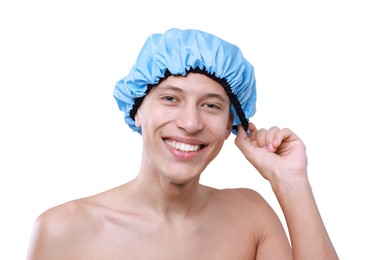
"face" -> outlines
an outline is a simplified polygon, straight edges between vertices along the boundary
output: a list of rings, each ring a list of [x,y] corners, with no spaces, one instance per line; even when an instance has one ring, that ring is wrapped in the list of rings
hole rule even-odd
[[[164,80],[158,85],[153,87],[139,108],[135,118],[136,126],[141,127],[144,147],[143,152],[142,170],[154,173],[161,177],[167,178],[179,185],[199,178],[201,173],[220,151],[224,142],[231,133],[232,117],[230,110],[230,101],[223,87],[211,78],[199,73],[188,73],[188,76],[171,76]]]

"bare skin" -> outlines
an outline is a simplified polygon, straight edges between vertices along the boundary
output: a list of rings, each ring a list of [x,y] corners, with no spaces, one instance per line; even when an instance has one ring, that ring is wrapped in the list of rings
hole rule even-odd
[[[226,190],[220,191],[207,187],[199,186],[201,201],[184,216],[174,216],[178,213],[171,212],[170,216],[158,214],[146,206],[138,207],[144,196],[134,189],[136,180],[126,185],[93,197],[68,203],[50,210],[40,217],[36,225],[36,231],[33,249],[28,259],[202,259],[255,259],[258,251],[270,245],[275,249],[266,258],[277,255],[284,259],[290,259],[291,252],[281,225],[274,213],[258,194],[249,190]]]
[[[285,215],[291,239],[291,248],[283,227],[274,211],[258,193],[249,189],[216,189],[199,184],[200,175],[208,164],[215,158],[231,131],[230,103],[224,90],[218,83],[201,74],[190,73],[185,77],[171,76],[152,89],[141,105],[136,116],[136,125],[143,127],[142,136],[144,145],[139,175],[131,182],[97,195],[69,202],[46,211],[36,220],[27,259],[89,259],[276,259],[338,259],[320,216],[307,177],[307,160],[304,144],[291,130],[275,128],[257,130],[254,124],[249,125],[252,133],[249,139],[241,127],[235,142],[244,155],[271,184]]]

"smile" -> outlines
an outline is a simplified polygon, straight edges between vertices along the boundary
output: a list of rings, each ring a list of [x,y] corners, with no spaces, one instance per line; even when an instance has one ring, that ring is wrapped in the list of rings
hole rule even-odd
[[[175,141],[165,139],[164,141],[172,148],[178,150],[185,152],[195,152],[202,148],[203,145],[192,145]]]

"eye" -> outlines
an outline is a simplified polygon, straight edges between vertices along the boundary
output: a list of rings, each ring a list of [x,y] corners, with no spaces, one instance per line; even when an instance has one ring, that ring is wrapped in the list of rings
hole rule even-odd
[[[174,106],[178,104],[179,104],[179,99],[177,97],[170,95],[162,95],[160,98],[161,101],[160,101],[163,105],[170,106]]]
[[[209,109],[221,110],[221,106],[218,105],[213,103],[207,103],[203,105],[205,106],[203,107],[211,108]]]
[[[174,102],[178,100],[174,97],[172,96],[164,96],[161,98],[165,101]]]

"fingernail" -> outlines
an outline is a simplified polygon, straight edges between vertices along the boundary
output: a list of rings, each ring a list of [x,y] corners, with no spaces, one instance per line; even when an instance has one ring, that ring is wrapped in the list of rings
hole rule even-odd
[[[273,150],[274,148],[272,144],[273,143],[269,143],[268,145],[267,143],[267,147],[269,150]]]

